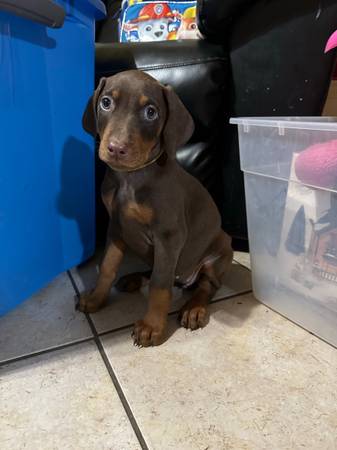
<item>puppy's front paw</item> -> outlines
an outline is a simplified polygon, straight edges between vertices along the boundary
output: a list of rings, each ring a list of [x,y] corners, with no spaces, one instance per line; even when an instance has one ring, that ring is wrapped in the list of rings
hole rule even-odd
[[[138,320],[135,324],[132,336],[134,340],[134,345],[139,345],[137,346],[145,347],[159,345],[163,342],[165,333],[165,328],[163,327],[153,326],[149,324],[142,320]]]
[[[80,297],[79,302],[77,306],[77,309],[82,312],[87,313],[92,313],[96,312],[103,307],[106,302],[106,299],[98,296],[93,292],[85,292],[80,295]]]
[[[203,327],[207,325],[208,321],[208,315],[207,308],[201,305],[189,307],[187,305],[180,311],[180,322],[182,326],[188,329],[195,330]]]

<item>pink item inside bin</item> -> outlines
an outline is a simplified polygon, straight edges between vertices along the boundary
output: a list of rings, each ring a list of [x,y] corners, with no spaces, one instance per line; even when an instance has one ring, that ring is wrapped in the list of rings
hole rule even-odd
[[[329,38],[326,45],[325,49],[325,53],[326,53],[331,50],[337,47],[337,29]]]
[[[337,186],[337,140],[332,140],[332,141],[316,144],[309,147],[307,149],[300,153],[296,160],[295,167],[296,176],[302,183],[329,189],[335,189]]]

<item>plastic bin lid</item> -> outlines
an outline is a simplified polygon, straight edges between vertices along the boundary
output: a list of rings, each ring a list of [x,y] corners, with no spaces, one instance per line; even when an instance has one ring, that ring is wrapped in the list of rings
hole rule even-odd
[[[33,2],[29,2],[26,0],[0,0],[0,12],[3,11],[22,17],[28,20],[42,24],[52,28],[62,28],[66,14],[70,11],[70,8],[81,8],[85,14],[90,14],[94,19],[99,20],[106,17],[106,9],[104,3],[100,0],[77,0],[76,5],[69,0],[36,0]]]
[[[273,127],[278,128],[286,128],[306,130],[333,131],[337,131],[337,117],[323,117],[317,116],[315,117],[304,116],[300,117],[248,117],[230,118],[230,124],[234,124],[238,125],[247,126]]]

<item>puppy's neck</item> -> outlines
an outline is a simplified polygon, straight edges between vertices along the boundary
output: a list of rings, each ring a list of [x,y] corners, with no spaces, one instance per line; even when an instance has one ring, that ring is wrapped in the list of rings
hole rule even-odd
[[[163,174],[170,170],[173,165],[177,164],[176,160],[169,159],[164,151],[159,158],[155,162],[137,170],[131,171],[116,171],[108,166],[107,167],[108,172],[116,179],[118,180],[120,186],[125,184],[132,185],[137,189],[143,186],[144,184],[149,185],[155,180],[163,176]]]
[[[167,157],[165,159],[165,148],[159,144],[159,142],[154,145],[154,146],[151,151],[151,155],[148,160],[139,166],[133,167],[134,168],[123,167],[125,168],[111,169],[117,172],[135,172],[143,169],[153,164],[154,164],[160,160],[159,165],[163,165],[166,161]]]

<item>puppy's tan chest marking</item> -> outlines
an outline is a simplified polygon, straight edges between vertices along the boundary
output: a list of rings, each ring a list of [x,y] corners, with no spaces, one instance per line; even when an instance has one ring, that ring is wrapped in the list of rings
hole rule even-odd
[[[152,222],[154,214],[154,212],[152,208],[146,205],[137,203],[136,201],[128,201],[126,205],[122,208],[124,214],[127,218],[135,220],[140,223],[144,225],[148,225]]]

